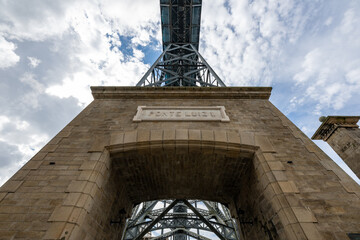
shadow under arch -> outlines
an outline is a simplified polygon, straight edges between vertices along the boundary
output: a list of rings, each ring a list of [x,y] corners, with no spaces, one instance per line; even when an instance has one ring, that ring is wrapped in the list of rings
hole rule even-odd
[[[164,141],[161,143],[154,141],[143,142],[139,145],[135,143],[108,146],[111,160],[111,168],[125,185],[126,191],[130,201],[135,204],[142,202],[160,199],[200,199],[218,202],[228,205],[231,203],[242,187],[242,175],[247,173],[258,147],[233,143],[230,147],[227,143],[211,141],[204,142],[195,140],[182,142]]]
[[[168,199],[197,199],[222,203],[229,208],[232,216],[236,219],[242,234],[242,239],[279,239],[272,220],[276,213],[271,204],[271,196],[266,195],[266,188],[260,180],[264,172],[260,166],[264,159],[261,149],[257,146],[213,140],[208,141],[183,139],[157,140],[139,141],[135,139],[131,141],[124,141],[124,137],[117,143],[106,146],[99,160],[106,163],[108,169],[102,180],[102,194],[96,194],[88,218],[88,225],[93,225],[95,220],[98,225],[99,236],[107,236],[107,239],[121,239],[126,220],[130,216],[132,208],[139,203],[153,200]]]

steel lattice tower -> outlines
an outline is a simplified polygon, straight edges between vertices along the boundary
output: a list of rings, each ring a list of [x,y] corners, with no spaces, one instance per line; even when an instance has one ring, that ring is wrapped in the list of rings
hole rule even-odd
[[[219,87],[224,87],[225,85],[219,77],[200,54],[198,51],[199,47],[200,28],[202,0],[160,0],[161,20],[163,52],[151,67],[137,84],[137,86],[152,87],[180,86]],[[228,209],[223,205],[214,202],[193,200],[191,201],[176,199],[178,200],[167,200],[146,202],[138,205],[134,208],[132,216],[127,222],[126,230],[124,233],[123,239],[127,240],[134,239],[138,240],[143,239],[167,239],[172,236],[174,240],[185,240],[190,237],[195,239],[208,240],[210,239],[200,234],[201,230],[213,232],[219,239],[234,240],[239,238],[234,220],[232,219]],[[156,237],[146,236],[150,231],[161,230],[161,235]],[[197,208],[200,203],[204,208]],[[164,229],[171,229],[165,233]],[[164,206],[156,208],[159,204]],[[196,231],[189,231],[194,228]]]
[[[198,51],[199,47],[201,12],[202,0],[160,0],[161,20],[163,52],[151,67],[137,84],[137,86],[190,86],[213,87],[226,86],[219,77],[200,54]]]

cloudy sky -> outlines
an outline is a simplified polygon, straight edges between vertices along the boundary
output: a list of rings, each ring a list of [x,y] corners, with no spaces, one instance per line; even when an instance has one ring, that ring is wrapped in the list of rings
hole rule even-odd
[[[108,85],[134,86],[161,52],[160,31],[159,0],[0,0],[0,185],[13,174],[89,103],[92,99],[89,86]],[[200,51],[228,86],[273,86],[271,101],[310,137],[320,124],[318,118],[322,115],[360,115],[360,0],[203,0],[202,21]],[[340,165],[344,166],[340,159],[325,142],[315,142]]]

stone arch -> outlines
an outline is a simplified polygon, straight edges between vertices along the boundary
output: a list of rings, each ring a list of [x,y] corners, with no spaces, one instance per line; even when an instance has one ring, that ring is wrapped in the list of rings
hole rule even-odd
[[[285,201],[282,205],[273,197],[279,194],[283,194],[283,188],[276,180],[270,168],[276,169],[282,167],[267,163],[271,155],[272,148],[266,137],[242,136],[235,132],[204,130],[180,129],[182,130],[160,130],[150,131],[140,130],[128,132],[118,132],[110,135],[110,144],[103,146],[101,151],[92,151],[89,162],[82,166],[83,173],[68,187],[69,197],[84,199],[83,201],[76,200],[78,205],[83,204],[83,210],[73,218],[68,227],[63,230],[63,236],[72,239],[85,239],[88,234],[96,239],[120,239],[124,226],[125,220],[129,215],[134,204],[149,200],[179,198],[210,200],[220,202],[228,206],[234,218],[238,220],[244,239],[274,239],[291,237],[283,218],[286,205]],[[166,174],[166,168],[170,170],[176,165],[176,171],[182,171],[181,174]],[[145,166],[149,168],[149,160],[153,165],[150,172],[140,168]],[[63,211],[68,207],[65,202],[57,211]],[[283,182],[286,188],[292,187],[291,183]],[[209,171],[204,174],[207,178],[200,176],[201,171]],[[154,170],[159,167],[158,175]],[[199,161],[197,166],[193,161]],[[205,165],[207,160],[211,163]],[[176,176],[183,177],[178,180]]]
[[[135,145],[128,145],[123,149],[123,145],[117,146],[112,146],[110,151],[111,167],[120,177],[127,187],[127,192],[133,203],[137,203],[160,199],[204,199],[229,204],[233,195],[241,188],[239,181],[242,172],[249,168],[255,152],[257,148],[252,146],[236,145],[229,149],[225,143],[210,142],[204,143],[200,140],[194,140],[181,142],[165,141],[161,144],[152,141],[144,142],[139,146]]]

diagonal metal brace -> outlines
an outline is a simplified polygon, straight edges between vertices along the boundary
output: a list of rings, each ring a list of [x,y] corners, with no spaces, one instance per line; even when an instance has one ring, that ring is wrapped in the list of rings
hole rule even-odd
[[[170,210],[181,200],[174,200],[157,218],[142,231],[135,239],[136,240],[141,240],[145,235],[145,234],[149,232],[153,226],[155,226]]]
[[[222,240],[226,240],[226,238],[225,238],[218,232],[216,228],[209,223],[207,219],[200,214],[195,207],[194,207],[186,200],[180,200],[184,202],[186,206],[190,208],[202,221],[208,226],[210,230]]]

